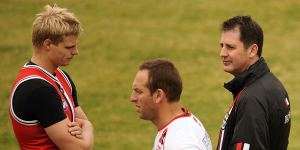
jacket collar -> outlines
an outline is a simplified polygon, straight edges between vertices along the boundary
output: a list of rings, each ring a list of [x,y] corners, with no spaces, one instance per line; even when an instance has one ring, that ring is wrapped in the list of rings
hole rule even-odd
[[[266,73],[271,71],[269,69],[269,68],[263,57],[261,57],[258,61],[249,67],[249,69],[248,69],[239,75],[234,78],[234,79],[227,83],[224,83],[224,87],[231,92],[234,96],[235,97],[240,90],[249,85]]]

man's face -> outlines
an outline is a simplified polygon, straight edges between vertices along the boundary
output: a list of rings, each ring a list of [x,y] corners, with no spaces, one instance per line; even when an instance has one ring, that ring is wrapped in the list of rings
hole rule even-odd
[[[65,66],[69,65],[72,59],[75,55],[78,55],[77,42],[77,38],[79,37],[72,35],[68,36],[64,36],[62,42],[61,42],[57,44],[50,44],[49,59],[53,65],[53,66],[57,67],[61,66]]]
[[[152,121],[156,119],[155,118],[156,112],[155,105],[153,97],[150,93],[150,91],[148,87],[147,88],[148,80],[148,70],[141,70],[139,71],[138,71],[135,78],[133,82],[131,97],[130,96],[131,102],[133,102],[134,103],[136,107],[136,110],[139,114],[139,118]]]
[[[244,45],[240,39],[240,33],[239,28],[235,28],[227,31],[223,31],[221,36],[220,43],[221,48],[220,55],[221,58],[223,63],[223,67],[224,71],[236,76],[247,70],[250,65],[250,46],[246,49]]]

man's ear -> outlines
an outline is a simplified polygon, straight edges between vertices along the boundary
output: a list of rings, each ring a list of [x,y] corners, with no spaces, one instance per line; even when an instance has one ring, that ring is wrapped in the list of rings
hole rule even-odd
[[[51,43],[52,45],[52,41],[49,39],[47,39],[43,41],[43,45],[42,45],[45,49],[49,50],[50,48]]]
[[[153,95],[154,97],[154,103],[161,103],[166,97],[166,96],[165,92],[161,89],[157,89],[154,93]]]
[[[257,44],[253,44],[251,45],[250,45],[248,49],[250,54],[249,55],[250,58],[253,58],[257,56],[258,50],[258,45]]]

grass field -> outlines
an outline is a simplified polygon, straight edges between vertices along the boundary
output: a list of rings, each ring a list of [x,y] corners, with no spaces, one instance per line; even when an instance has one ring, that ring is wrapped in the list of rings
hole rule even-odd
[[[155,128],[152,123],[138,119],[135,109],[129,100],[129,96],[131,92],[131,84],[138,67],[145,60],[159,58],[167,58],[173,61],[178,68],[183,79],[184,89],[181,101],[182,105],[189,108],[202,122],[208,131],[215,149],[219,128],[226,111],[231,103],[231,94],[223,88],[223,83],[231,80],[232,76],[223,72],[219,54],[219,28],[222,21],[235,15],[251,15],[264,29],[265,39],[263,55],[267,61],[272,71],[283,83],[289,93],[292,109],[292,126],[290,136],[289,150],[300,150],[300,109],[300,104],[297,99],[300,95],[300,56],[299,52],[300,46],[299,40],[300,36],[300,0],[264,0],[243,1],[229,0],[225,2],[209,0],[85,0],[61,0],[56,2],[59,6],[68,8],[76,14],[83,24],[84,32],[81,36],[79,42],[80,54],[75,58],[70,66],[63,68],[71,75],[77,86],[80,104],[94,125],[95,141],[94,149],[132,150],[151,149],[156,132]],[[34,0],[1,0],[0,7],[0,69],[1,73],[0,82],[0,101],[1,105],[0,114],[0,149],[17,149],[18,147],[12,131],[8,113],[9,93],[11,86],[19,68],[30,58],[31,50],[31,25],[37,13],[42,10],[43,6],[48,3],[52,4],[56,1]]]

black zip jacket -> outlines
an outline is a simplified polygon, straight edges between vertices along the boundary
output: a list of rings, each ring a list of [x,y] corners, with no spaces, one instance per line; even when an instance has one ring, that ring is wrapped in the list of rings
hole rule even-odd
[[[288,95],[285,89],[281,83],[270,71],[264,59],[260,58],[257,62],[250,67],[247,71],[237,76],[231,81],[223,85],[233,94],[235,100],[226,115],[220,132],[217,150],[286,150],[288,145],[288,140],[291,122],[290,115],[290,103]]]

